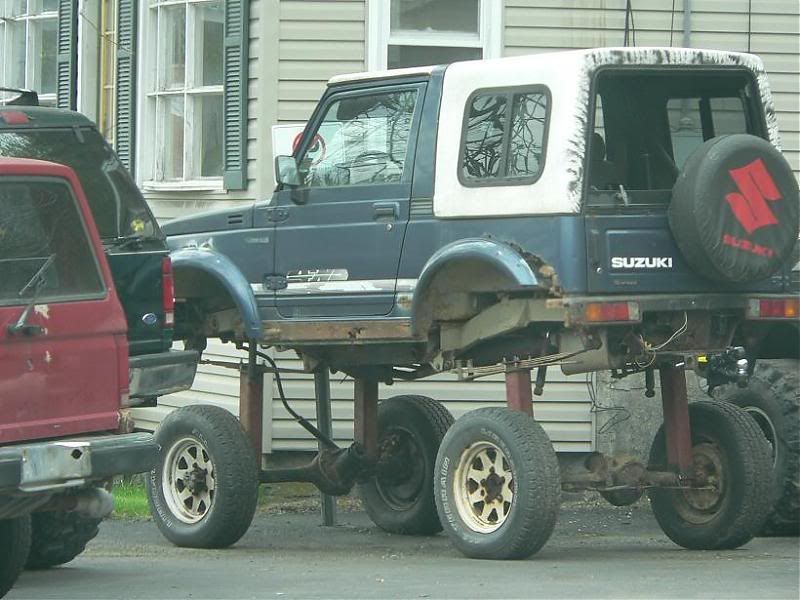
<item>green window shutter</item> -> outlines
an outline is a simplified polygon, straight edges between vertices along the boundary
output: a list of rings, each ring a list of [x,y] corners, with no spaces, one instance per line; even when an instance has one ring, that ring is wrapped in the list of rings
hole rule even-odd
[[[247,148],[247,90],[248,68],[248,14],[249,0],[226,0],[225,5],[224,74],[224,115],[223,148],[224,154],[223,183],[226,190],[241,190],[246,188]]]
[[[77,110],[77,48],[78,16],[78,0],[60,0],[58,8],[57,52],[56,65],[57,81],[56,85],[57,97],[56,103],[59,108]]]
[[[116,70],[116,92],[115,141],[116,151],[122,163],[133,173],[134,167],[135,121],[136,109],[136,42],[137,8],[138,0],[118,0],[117,45]]]

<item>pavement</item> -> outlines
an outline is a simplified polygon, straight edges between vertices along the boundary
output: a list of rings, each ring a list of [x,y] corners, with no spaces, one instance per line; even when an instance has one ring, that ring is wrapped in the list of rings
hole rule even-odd
[[[24,572],[8,599],[95,598],[204,598],[227,599],[252,598],[292,599],[297,598],[583,598],[800,598],[800,543],[797,538],[758,538],[734,551],[688,551],[673,544],[661,533],[645,500],[631,507],[581,503],[563,505],[554,535],[540,553],[524,561],[483,561],[466,559],[451,546],[443,534],[431,537],[409,537],[388,534],[376,528],[363,512],[339,512],[337,527],[323,527],[317,512],[274,512],[258,515],[248,533],[234,547],[223,550],[195,550],[172,547],[150,521],[108,521],[83,555],[61,568]]]

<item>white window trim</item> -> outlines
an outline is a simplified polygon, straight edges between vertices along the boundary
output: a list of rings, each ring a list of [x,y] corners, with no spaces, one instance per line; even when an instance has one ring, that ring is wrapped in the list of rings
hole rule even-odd
[[[175,181],[160,181],[155,179],[158,154],[153,150],[158,142],[155,131],[158,117],[156,103],[153,99],[158,96],[179,95],[185,97],[213,93],[224,93],[224,85],[191,88],[172,91],[166,90],[157,91],[159,71],[156,65],[158,43],[157,10],[159,6],[181,5],[188,6],[184,0],[161,0],[156,4],[144,6],[138,15],[140,36],[139,47],[140,58],[137,71],[137,89],[146,91],[136,105],[137,122],[141,124],[137,129],[136,142],[137,182],[143,190],[151,192],[176,192],[183,191],[215,193],[225,191],[223,176],[179,180]],[[197,153],[184,144],[184,172],[191,172],[191,162]],[[192,64],[194,49],[193,43],[187,46],[186,65]],[[193,117],[190,109],[186,109],[184,116],[190,128]],[[190,23],[189,31],[194,31],[194,24]],[[213,0],[197,0],[199,4]],[[188,69],[184,76],[188,77]]]
[[[367,0],[367,71],[378,71],[387,69],[388,59],[388,45],[393,44],[482,48],[484,58],[488,59],[502,57],[503,12],[504,2],[497,0],[480,0],[480,26],[478,35],[453,32],[403,32],[390,34],[390,0]]]

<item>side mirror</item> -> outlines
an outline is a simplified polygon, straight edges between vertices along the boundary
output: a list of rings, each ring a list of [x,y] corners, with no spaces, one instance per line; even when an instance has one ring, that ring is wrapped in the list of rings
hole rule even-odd
[[[290,188],[298,187],[302,184],[302,180],[296,159],[291,156],[275,156],[275,165],[276,181],[282,186]]]

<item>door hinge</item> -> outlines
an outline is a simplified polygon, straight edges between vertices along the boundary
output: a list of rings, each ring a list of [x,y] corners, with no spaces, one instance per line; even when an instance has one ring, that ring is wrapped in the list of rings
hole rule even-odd
[[[267,210],[267,217],[269,221],[274,222],[279,222],[284,221],[288,218],[289,214],[289,209],[285,207],[275,207]]]
[[[286,289],[288,285],[287,279],[285,275],[268,275],[264,277],[264,288],[272,291]]]

